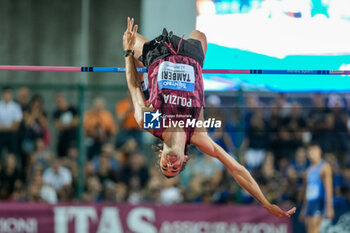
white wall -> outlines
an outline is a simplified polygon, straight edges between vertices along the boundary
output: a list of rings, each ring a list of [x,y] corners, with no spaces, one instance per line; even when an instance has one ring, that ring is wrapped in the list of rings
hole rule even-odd
[[[196,17],[197,13],[196,8],[196,0],[141,0],[141,14],[140,31],[143,36],[149,40],[161,34],[164,27],[166,27],[168,31],[173,31],[175,35],[181,36],[185,33],[185,39],[195,29]]]

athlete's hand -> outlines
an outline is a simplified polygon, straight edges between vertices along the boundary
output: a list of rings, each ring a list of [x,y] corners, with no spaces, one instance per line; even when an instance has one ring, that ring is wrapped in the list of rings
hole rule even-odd
[[[281,209],[276,205],[271,204],[267,206],[264,208],[270,212],[270,213],[279,218],[283,218],[288,217],[289,219],[291,215],[295,213],[296,209],[295,207],[291,209],[288,211],[284,211]]]
[[[136,33],[138,29],[138,25],[133,25],[134,23],[134,18],[130,19],[130,17],[128,17],[127,22],[127,28],[125,32],[124,31],[123,40],[123,46],[124,50],[133,50],[136,40]]]
[[[333,219],[334,215],[334,208],[327,208],[327,210],[326,215],[327,219]]]

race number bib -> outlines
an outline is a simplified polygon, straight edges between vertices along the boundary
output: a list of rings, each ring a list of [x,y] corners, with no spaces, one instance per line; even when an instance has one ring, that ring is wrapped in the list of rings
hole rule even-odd
[[[178,64],[165,61],[160,65],[158,73],[158,83],[159,89],[169,89],[185,91],[192,92],[194,91],[195,84],[195,80],[194,69],[192,66],[184,64]]]
[[[309,200],[313,200],[319,198],[320,193],[319,186],[315,184],[312,184],[308,185],[306,192],[306,199]]]

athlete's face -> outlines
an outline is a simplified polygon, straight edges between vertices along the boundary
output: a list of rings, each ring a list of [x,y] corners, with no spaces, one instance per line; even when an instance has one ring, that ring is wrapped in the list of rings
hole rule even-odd
[[[187,161],[188,157],[187,155],[182,155],[170,154],[166,154],[162,152],[161,151],[159,155],[160,159],[160,165],[159,163],[160,169],[165,176],[169,177],[173,177],[179,174],[182,169],[183,164]]]
[[[308,148],[308,156],[309,160],[313,163],[318,163],[321,158],[322,151],[321,150],[319,146],[313,145]]]

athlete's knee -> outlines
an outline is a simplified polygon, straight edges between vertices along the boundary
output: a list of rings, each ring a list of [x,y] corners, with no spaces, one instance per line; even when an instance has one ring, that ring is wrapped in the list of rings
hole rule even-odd
[[[309,230],[310,232],[308,233],[319,233],[319,230],[322,219],[321,217],[317,217],[313,216],[315,217],[310,218]]]
[[[204,34],[206,33],[204,33],[201,31],[196,29],[192,31],[191,34],[191,35],[195,35],[203,37],[207,36]]]
[[[205,33],[202,32],[198,30],[193,30],[189,37],[190,38],[200,40],[201,42],[205,42],[206,44],[207,39]]]
[[[195,39],[200,41],[201,43],[204,54],[206,53],[207,47],[207,39],[206,35],[202,32],[198,30],[195,30],[190,34],[189,39]]]

